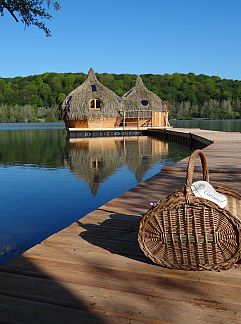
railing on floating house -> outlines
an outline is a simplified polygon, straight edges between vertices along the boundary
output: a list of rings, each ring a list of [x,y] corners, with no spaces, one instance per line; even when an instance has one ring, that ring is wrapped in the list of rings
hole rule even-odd
[[[155,112],[151,110],[133,110],[129,111],[119,111],[120,115],[120,122],[118,126],[123,127],[123,129],[125,129],[129,127],[134,127],[138,129],[141,127],[150,127],[148,128],[157,127],[170,127],[170,125],[168,121],[168,113],[166,112]]]

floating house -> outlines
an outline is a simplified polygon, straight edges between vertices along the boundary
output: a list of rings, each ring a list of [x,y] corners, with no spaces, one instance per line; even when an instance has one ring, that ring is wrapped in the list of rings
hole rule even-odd
[[[163,101],[155,94],[146,88],[140,76],[138,76],[134,87],[121,97],[117,96],[114,92],[99,82],[93,70],[91,68],[86,79],[78,88],[68,94],[65,100],[59,106],[60,117],[64,120],[66,127],[69,131],[82,130],[89,130],[122,129],[135,129],[157,127],[168,127],[168,107],[167,103]]]

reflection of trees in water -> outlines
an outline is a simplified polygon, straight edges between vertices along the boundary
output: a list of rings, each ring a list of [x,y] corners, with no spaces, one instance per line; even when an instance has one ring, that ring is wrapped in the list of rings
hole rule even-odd
[[[29,164],[34,165],[45,167],[58,167],[63,166],[62,157],[63,152],[65,144],[65,130],[23,130],[19,131],[0,131],[0,163],[6,165],[25,165]]]
[[[77,176],[85,181],[89,186],[93,194],[97,194],[99,185],[109,176],[114,173],[117,169],[123,165],[127,165],[130,170],[134,173],[137,180],[139,183],[141,181],[146,171],[150,169],[151,166],[167,156],[168,152],[168,143],[155,139],[151,139],[147,137],[125,137],[123,138],[99,138],[77,139],[72,140],[66,143],[65,156],[65,165],[69,167]]]

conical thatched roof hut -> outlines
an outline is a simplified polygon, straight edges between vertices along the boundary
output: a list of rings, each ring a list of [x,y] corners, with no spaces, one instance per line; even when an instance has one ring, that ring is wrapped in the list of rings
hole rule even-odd
[[[122,96],[122,106],[123,110],[128,110],[126,111],[135,110],[143,110],[145,109],[155,111],[163,111],[163,109],[162,100],[155,94],[146,88],[140,76],[137,76],[136,82],[133,88],[127,92]]]
[[[168,119],[168,107],[167,103],[163,101],[155,94],[146,88],[140,76],[137,76],[136,82],[133,88],[123,95],[121,104],[122,110],[126,117],[125,122],[126,125],[135,126],[149,126],[147,127],[165,126],[165,127],[169,126]]]
[[[118,117],[118,113],[120,105],[121,99],[112,91],[99,82],[97,79],[93,69],[91,68],[89,71],[87,78],[81,85],[71,92],[69,94],[64,101],[60,106],[60,115],[62,119],[66,122],[66,126],[71,127],[95,127],[95,125],[100,128],[100,124],[102,120],[103,126],[107,126],[111,124],[109,127],[114,127],[116,122],[116,117]]]

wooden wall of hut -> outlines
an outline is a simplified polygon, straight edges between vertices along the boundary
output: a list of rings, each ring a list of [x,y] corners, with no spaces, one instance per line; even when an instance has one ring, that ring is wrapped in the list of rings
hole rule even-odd
[[[152,127],[169,127],[168,124],[169,126],[168,117],[168,112],[164,111],[166,112],[152,112]]]
[[[120,118],[105,118],[89,120],[85,119],[81,120],[65,120],[66,128],[99,129],[114,128],[119,127],[128,128],[151,127],[169,127],[168,116],[168,112],[152,112],[149,118],[136,117],[137,113],[135,110],[132,114],[133,116],[129,113],[128,117]]]
[[[113,118],[109,117],[110,118],[105,118],[89,120],[85,119],[81,120],[65,120],[65,124],[66,128],[72,128],[99,129],[112,128],[116,127],[117,122],[117,118]]]

